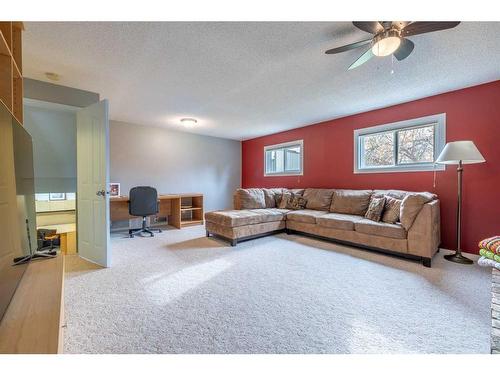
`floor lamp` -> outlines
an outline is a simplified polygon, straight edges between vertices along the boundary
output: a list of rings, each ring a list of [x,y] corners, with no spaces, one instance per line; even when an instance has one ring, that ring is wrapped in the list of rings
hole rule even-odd
[[[453,142],[447,143],[443,150],[437,159],[435,163],[443,164],[458,165],[457,169],[458,177],[458,190],[457,213],[457,218],[456,222],[457,228],[457,248],[455,254],[445,255],[444,258],[450,261],[463,264],[473,264],[472,260],[463,256],[461,252],[461,226],[462,192],[462,184],[463,164],[472,164],[485,162],[484,158],[472,141],[457,141]]]

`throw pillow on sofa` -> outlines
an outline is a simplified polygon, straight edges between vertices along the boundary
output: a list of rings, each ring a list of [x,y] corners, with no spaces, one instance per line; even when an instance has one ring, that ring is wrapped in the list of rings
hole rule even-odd
[[[286,202],[286,209],[295,210],[301,210],[306,208],[307,201],[308,200],[300,195],[292,193],[290,197],[289,196]]]
[[[334,192],[330,208],[330,212],[355,215],[364,216],[367,210],[370,203],[370,199],[372,194],[372,190],[358,190],[336,189]]]
[[[264,193],[262,189],[256,188],[243,189],[239,188],[241,189],[237,189],[236,193],[239,209],[255,209],[266,208],[265,198]]]
[[[396,190],[373,190],[373,195],[377,197],[382,197],[384,196],[393,198],[401,200],[409,193],[408,191]]]
[[[293,189],[283,189],[283,191],[287,191],[297,195],[303,196],[305,189],[295,188]]]
[[[288,191],[282,191],[284,192],[280,195],[278,195],[276,196],[277,208],[282,209],[286,209],[286,207],[288,199],[292,197],[293,193],[292,193]]]
[[[379,222],[381,218],[384,209],[386,198],[384,197],[379,198],[373,197],[372,197],[369,204],[368,208],[364,216],[368,219],[374,221]]]
[[[277,196],[281,196],[283,189],[281,188],[265,188],[261,189],[263,190],[265,201],[265,208],[273,208],[277,207]]]
[[[385,204],[382,219],[383,222],[393,224],[400,220],[400,209],[402,200],[394,198],[390,196],[385,196]]]
[[[276,206],[280,209],[300,210],[306,207],[307,200],[301,195],[292,193],[288,191],[284,191],[277,199],[278,205]]]

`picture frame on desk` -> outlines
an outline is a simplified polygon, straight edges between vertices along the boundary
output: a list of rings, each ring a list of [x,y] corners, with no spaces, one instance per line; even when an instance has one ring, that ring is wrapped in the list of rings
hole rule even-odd
[[[49,193],[49,200],[51,201],[55,201],[66,200],[66,193]]]
[[[110,196],[113,197],[119,197],[120,195],[120,183],[111,183],[109,184]]]

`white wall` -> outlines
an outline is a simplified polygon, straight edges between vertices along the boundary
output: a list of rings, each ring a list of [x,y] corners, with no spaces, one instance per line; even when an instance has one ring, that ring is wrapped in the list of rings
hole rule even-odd
[[[205,211],[220,209],[232,208],[232,196],[235,189],[241,186],[241,142],[232,140],[204,136],[158,128],[111,121],[110,126],[110,181],[121,183],[121,195],[127,195],[131,187],[143,185],[154,186],[160,194],[167,193],[199,192],[204,194]]]

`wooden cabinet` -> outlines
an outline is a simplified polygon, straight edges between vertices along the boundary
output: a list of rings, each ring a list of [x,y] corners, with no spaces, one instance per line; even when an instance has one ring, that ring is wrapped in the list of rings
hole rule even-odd
[[[23,26],[22,22],[1,21],[0,24],[0,100],[16,119],[23,125],[23,87],[22,64],[22,38]]]
[[[64,262],[63,255],[56,258],[30,262],[0,323],[0,353],[42,353],[46,354],[62,352],[62,347]],[[0,262],[12,262],[14,255],[20,254],[19,227],[15,224],[17,220],[8,220],[17,216],[13,151],[12,144],[12,114],[21,125],[23,120],[22,38],[23,24],[19,22],[5,22],[0,22],[0,100],[8,112],[1,107],[0,116],[0,237]],[[21,269],[12,266],[12,270]]]
[[[0,324],[0,354],[51,354],[62,353],[64,317],[64,258],[62,254],[52,259],[31,261]]]

